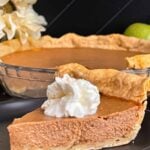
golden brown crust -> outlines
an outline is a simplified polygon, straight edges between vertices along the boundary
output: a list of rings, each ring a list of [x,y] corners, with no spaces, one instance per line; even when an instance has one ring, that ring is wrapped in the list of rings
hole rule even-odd
[[[143,40],[118,34],[104,35],[97,35],[85,36],[81,36],[73,33],[69,33],[59,38],[54,38],[50,36],[44,36],[40,38],[42,39],[37,40],[30,38],[25,44],[21,44],[21,43],[18,39],[14,39],[9,41],[7,41],[0,43],[0,57],[5,55],[11,53],[18,51],[22,51],[27,50],[34,48],[57,48],[55,47],[64,48],[69,48],[82,47],[97,48],[109,50],[115,50],[132,51],[145,52],[149,52],[150,44],[150,42],[146,40]]]
[[[128,68],[141,69],[149,68],[150,66],[150,54],[144,54],[142,55],[138,55],[131,57],[127,57],[126,59],[128,63]]]
[[[149,78],[145,77],[137,76],[139,75],[130,74],[116,70],[112,69],[99,69],[89,70],[83,66],[79,64],[75,63],[72,63],[64,65],[58,67],[58,71],[56,75],[61,76],[65,74],[69,74],[77,78],[82,78],[87,80],[91,82],[97,86],[102,93],[106,95],[111,96],[122,98],[128,100],[137,101],[135,102],[142,103],[144,99],[145,101],[147,98],[147,92],[149,88],[150,81]]]

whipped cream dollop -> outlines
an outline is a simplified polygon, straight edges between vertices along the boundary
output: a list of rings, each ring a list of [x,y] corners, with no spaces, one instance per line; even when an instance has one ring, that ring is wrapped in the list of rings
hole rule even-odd
[[[87,115],[91,115],[96,113],[98,106],[100,103],[100,96],[98,88],[94,85],[90,83],[90,82],[83,79],[76,79],[71,77],[67,74],[65,74],[62,78],[58,77],[56,77],[54,82],[50,85],[48,87],[47,92],[48,100],[45,101],[41,107],[43,110],[44,108],[44,114],[49,116],[56,117],[74,117],[81,118]]]

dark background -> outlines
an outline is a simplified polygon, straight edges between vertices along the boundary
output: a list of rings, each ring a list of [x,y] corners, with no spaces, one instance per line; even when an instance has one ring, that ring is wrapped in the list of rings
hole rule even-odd
[[[36,3],[35,8],[38,12],[46,17],[48,24],[47,28],[47,32],[44,34],[49,34],[53,36],[57,36],[58,37],[66,33],[70,32],[74,32],[82,35],[99,34],[118,33],[122,33],[129,24],[136,22],[140,22],[149,23],[150,25],[150,0],[38,0],[37,5]]]

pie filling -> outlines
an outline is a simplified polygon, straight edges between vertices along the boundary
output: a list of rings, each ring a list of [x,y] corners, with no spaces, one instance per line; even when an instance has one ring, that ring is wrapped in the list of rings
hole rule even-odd
[[[90,68],[106,68],[125,69],[127,65],[126,62],[125,58],[133,56],[142,53],[136,52],[123,51],[111,50],[106,50],[95,48],[45,48],[43,49],[39,49],[29,50],[18,52],[17,52],[3,56],[1,58],[4,63],[9,64],[20,66],[32,67],[39,68],[53,68],[60,65],[74,62],[79,63]]]
[[[138,106],[138,104],[132,101],[125,100],[118,98],[112,97],[101,95],[101,104],[100,104],[96,114],[94,115],[92,115],[94,117],[106,116],[117,112],[121,112],[126,110],[135,106]],[[77,119],[75,118],[59,118],[51,117],[44,115],[43,111],[42,109],[38,109],[34,111],[33,112],[26,115],[20,119],[15,120],[14,124],[15,123],[30,122],[36,122],[52,120],[57,120],[57,119],[59,120],[64,119],[68,120],[69,119]],[[90,116],[86,116],[85,118],[91,117],[91,115]]]

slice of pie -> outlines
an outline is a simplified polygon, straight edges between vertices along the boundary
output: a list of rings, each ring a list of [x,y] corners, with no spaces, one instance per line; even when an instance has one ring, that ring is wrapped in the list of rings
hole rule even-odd
[[[56,75],[61,76],[65,74],[68,74],[76,78],[81,78],[85,79],[89,81],[97,86],[101,93],[101,103],[98,108],[96,114],[87,116],[83,118],[76,118],[72,117],[64,118],[49,117],[44,115],[43,110],[40,108],[32,112],[27,114],[21,118],[14,120],[12,124],[8,127],[10,138],[11,150],[79,150],[96,149],[100,149],[106,147],[111,147],[126,144],[133,140],[137,135],[141,125],[145,112],[146,105],[147,91],[150,82],[148,78],[122,72],[112,69],[103,69],[89,70],[81,65],[72,63],[58,67],[58,71]]]

